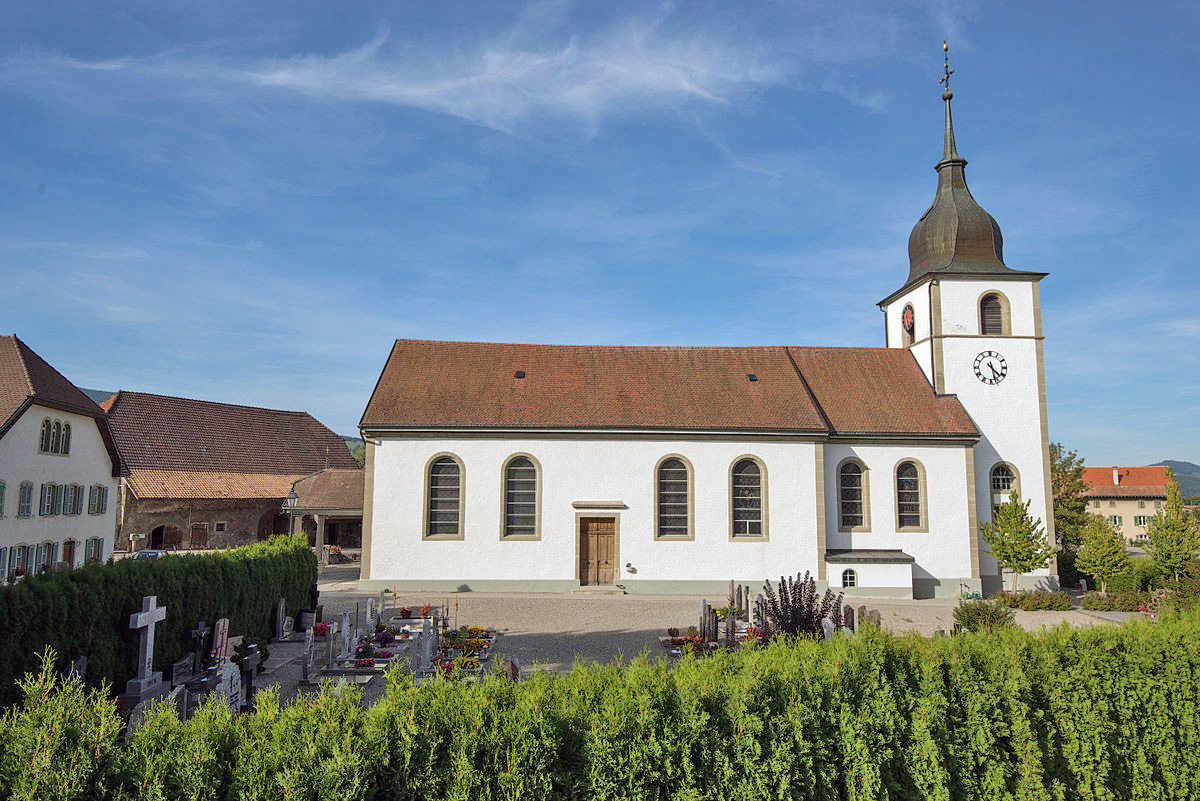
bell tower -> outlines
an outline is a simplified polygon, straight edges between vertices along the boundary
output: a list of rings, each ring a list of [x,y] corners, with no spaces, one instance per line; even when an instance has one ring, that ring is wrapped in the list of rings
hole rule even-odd
[[[977,521],[990,519],[992,508],[1016,490],[1030,502],[1030,515],[1041,519],[1052,544],[1054,539],[1039,283],[1046,273],[1009,268],[1003,261],[1003,237],[997,221],[972,197],[965,180],[966,161],[957,151],[952,119],[948,47],[944,42],[944,130],[942,159],[936,164],[937,186],[933,202],[913,228],[908,243],[910,270],[905,284],[879,303],[884,315],[887,347],[908,348],[938,394],[956,394],[982,435],[968,457],[969,484],[974,484],[974,536],[978,538]],[[980,571],[985,581],[998,575],[997,565],[980,542]],[[1044,574],[1025,577],[1032,586],[1057,587],[1056,577]]]

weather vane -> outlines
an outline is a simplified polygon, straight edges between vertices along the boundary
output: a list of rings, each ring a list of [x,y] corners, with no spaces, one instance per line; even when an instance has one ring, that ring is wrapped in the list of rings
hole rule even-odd
[[[948,44],[944,39],[943,44],[943,48],[945,60],[944,67],[944,73],[943,77],[939,79],[939,83],[945,85],[945,90],[943,94],[943,98],[948,100],[952,95],[950,91],[950,76],[956,71],[949,67],[948,54]]]

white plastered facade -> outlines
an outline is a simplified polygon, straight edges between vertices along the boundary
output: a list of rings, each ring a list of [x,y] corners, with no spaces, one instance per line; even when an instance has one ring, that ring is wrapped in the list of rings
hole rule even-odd
[[[8,579],[9,557],[13,548],[22,545],[29,546],[28,569],[33,572],[36,546],[45,542],[57,545],[57,560],[63,561],[64,544],[71,540],[76,544],[72,567],[84,563],[87,541],[96,538],[102,540],[101,559],[111,554],[114,540],[117,479],[113,477],[113,462],[94,418],[35,404],[30,405],[0,439],[0,481],[4,482],[3,516],[0,520],[0,549],[5,549],[0,578]],[[81,514],[42,515],[39,505],[41,486],[47,483],[79,486],[83,494]],[[70,454],[41,453],[39,443],[42,421],[47,420],[71,425]],[[89,487],[107,487],[107,507],[103,513],[91,514],[88,508]],[[19,506],[20,484],[28,481],[31,486],[30,514],[22,517]]]

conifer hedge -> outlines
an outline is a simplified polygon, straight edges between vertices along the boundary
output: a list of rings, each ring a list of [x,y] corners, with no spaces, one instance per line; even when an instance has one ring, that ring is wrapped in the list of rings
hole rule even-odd
[[[190,631],[203,619],[210,626],[220,617],[230,618],[230,635],[262,640],[270,635],[270,617],[280,597],[285,597],[290,615],[308,603],[308,591],[318,575],[315,555],[303,537],[278,537],[253,545],[199,555],[181,554],[153,560],[126,559],[27,577],[0,590],[0,704],[7,705],[20,699],[16,681],[38,667],[39,655],[47,645],[68,661],[82,654],[87,656],[87,679],[96,687],[105,679],[119,692],[136,673],[138,633],[129,629],[129,616],[140,609],[143,595],[156,595],[158,605],[167,607],[167,617],[155,629],[155,667],[161,669],[191,651]]]
[[[493,674],[476,684],[443,678],[415,688],[404,674],[392,673],[385,698],[365,710],[358,692],[329,690],[282,707],[275,691],[261,692],[254,713],[235,717],[215,702],[185,723],[166,705],[156,708],[125,745],[118,745],[119,722],[112,703],[47,669],[24,683],[25,704],[0,719],[0,796],[21,798],[272,799],[810,799],[860,801],[867,799],[1192,799],[1200,797],[1200,616],[1193,613],[1153,623],[1030,632],[1013,629],[941,639],[899,637],[868,627],[852,640],[773,641],[769,646],[664,665],[639,658],[629,665],[578,665],[566,676],[536,675],[515,685]]]

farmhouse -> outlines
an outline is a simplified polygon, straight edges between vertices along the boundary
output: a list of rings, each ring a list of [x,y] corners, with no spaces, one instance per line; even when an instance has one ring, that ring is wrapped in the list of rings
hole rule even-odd
[[[362,578],[368,587],[450,590],[718,592],[732,579],[748,583],[805,570],[849,594],[925,598],[998,588],[1003,576],[977,533],[996,505],[1018,490],[1053,541],[1039,285],[1045,274],[1006,266],[1000,227],[967,191],[964,160],[956,149],[947,89],[944,140],[934,201],[909,235],[909,272],[882,302],[885,347],[609,347],[396,340],[359,424],[366,441]],[[1055,586],[1052,568],[1024,578],[1030,586]]]

